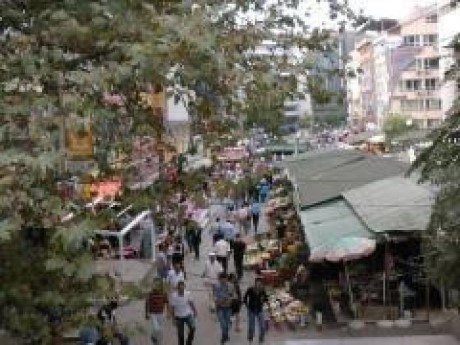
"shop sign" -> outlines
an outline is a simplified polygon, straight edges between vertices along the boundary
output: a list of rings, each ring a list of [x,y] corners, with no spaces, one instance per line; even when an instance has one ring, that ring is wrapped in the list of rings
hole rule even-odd
[[[93,156],[93,136],[92,131],[89,127],[84,129],[77,130],[73,129],[68,129],[66,132],[66,143],[67,153],[70,157],[75,158],[87,158]]]

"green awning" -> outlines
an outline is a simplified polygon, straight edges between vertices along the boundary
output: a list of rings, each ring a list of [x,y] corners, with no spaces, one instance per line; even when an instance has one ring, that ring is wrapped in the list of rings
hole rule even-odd
[[[295,145],[292,145],[288,144],[284,145],[280,144],[281,145],[270,145],[265,147],[266,151],[273,153],[277,153],[292,154],[295,152]],[[299,147],[299,152],[304,152],[308,151],[308,146],[304,144],[300,144]]]
[[[359,237],[373,239],[375,235],[369,231],[343,199],[329,202],[323,205],[315,206],[300,212],[300,216],[304,229],[305,237],[311,252],[330,246],[334,245],[337,241],[346,237]]]

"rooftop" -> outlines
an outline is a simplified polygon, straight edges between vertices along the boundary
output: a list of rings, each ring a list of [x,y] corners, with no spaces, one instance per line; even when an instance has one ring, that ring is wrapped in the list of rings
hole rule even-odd
[[[284,165],[286,167],[291,178],[298,185],[301,207],[308,207],[341,197],[341,194],[349,190],[363,186],[372,182],[394,176],[401,176],[408,170],[409,165],[389,158],[385,158],[353,150],[327,150],[310,152],[301,155],[296,158],[287,160]]]
[[[344,192],[343,196],[350,206],[371,231],[378,233],[389,232],[417,231],[424,230],[428,227],[433,201],[432,193],[428,186],[418,184],[414,178],[405,178],[400,176],[396,176],[374,182],[358,188]]]

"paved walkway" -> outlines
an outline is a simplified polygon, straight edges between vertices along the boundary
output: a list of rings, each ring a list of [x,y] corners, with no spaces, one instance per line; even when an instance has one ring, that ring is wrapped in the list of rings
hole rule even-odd
[[[414,325],[411,329],[399,330],[395,329],[391,331],[369,327],[359,333],[353,333],[345,327],[330,328],[322,332],[318,332],[314,327],[310,326],[304,331],[292,331],[285,328],[281,331],[270,329],[266,339],[266,345],[368,345],[402,344],[407,345],[417,344],[424,345],[450,345],[459,344],[451,337],[429,337],[434,331],[426,325]],[[205,260],[212,247],[211,237],[206,229],[203,234],[203,242],[201,247],[202,257],[196,262],[191,254],[186,257],[187,289],[192,292],[198,311],[197,327],[194,345],[219,345],[220,337],[216,316],[208,311],[208,295],[203,286],[201,275],[203,271]],[[150,345],[149,335],[151,330],[150,323],[144,319],[144,301],[134,301],[118,309],[118,320],[128,328],[131,334],[131,345]],[[243,306],[241,315],[242,332],[238,333],[232,330],[229,345],[248,344],[246,337],[246,311]],[[166,320],[164,332],[164,345],[177,345],[176,331],[172,320]],[[252,283],[254,278],[252,272],[246,272],[241,285],[243,293],[248,285]],[[223,212],[222,206],[214,205],[210,210],[212,219]],[[261,217],[260,232],[266,231],[266,220]],[[410,338],[405,336],[410,335],[426,334],[426,337]],[[229,271],[233,271],[233,262],[229,261]],[[404,336],[403,338],[387,338],[391,335],[396,336]],[[382,339],[376,337],[387,337]]]
[[[197,327],[194,344],[199,345],[218,345],[220,341],[219,327],[215,315],[208,310],[208,295],[203,285],[203,279],[200,277],[204,269],[204,264],[208,254],[212,249],[212,240],[207,228],[203,233],[203,239],[201,247],[201,257],[199,261],[195,260],[192,254],[187,255],[185,263],[186,265],[187,279],[186,284],[188,290],[192,292],[198,312]],[[144,318],[144,301],[134,301],[120,308],[117,313],[119,322],[124,324],[131,334],[132,345],[149,345],[150,324]],[[227,344],[246,344],[246,322],[245,309],[243,308],[241,313],[242,319],[241,324],[243,332],[237,333],[234,330],[231,334],[231,341]],[[165,340],[163,345],[173,345],[177,344],[177,339],[174,326],[172,320],[167,320],[165,325],[164,336]],[[219,205],[213,205],[210,209],[211,219],[210,224],[217,215],[221,216],[224,212],[224,208]],[[245,272],[241,285],[243,293],[248,285],[252,283],[254,278],[251,272]],[[266,231],[266,221],[264,217],[261,217],[259,234]],[[229,261],[229,271],[232,272],[234,268],[232,260]]]
[[[286,341],[281,344],[285,345],[389,345],[387,344],[396,345],[458,345],[459,343],[454,337],[441,335],[439,336],[417,336],[395,337],[374,338],[330,339],[303,340],[301,341]]]

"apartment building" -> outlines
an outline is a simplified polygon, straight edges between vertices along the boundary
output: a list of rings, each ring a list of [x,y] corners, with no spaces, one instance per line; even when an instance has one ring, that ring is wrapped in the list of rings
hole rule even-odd
[[[410,118],[415,125],[420,128],[433,128],[439,125],[443,118],[441,92],[439,44],[437,7],[434,5],[429,7],[416,7],[411,15],[396,27],[388,31],[389,35],[396,34],[402,38],[402,44],[392,51],[392,60],[391,65],[393,90],[390,102],[390,112],[404,115]]]
[[[460,0],[440,0],[438,4],[439,51],[440,59],[441,96],[443,116],[446,116],[456,100],[460,98],[460,8]]]
[[[398,73],[398,69],[391,67],[397,65],[393,63],[394,52],[402,43],[402,38],[398,35],[390,35],[384,33],[373,40],[374,70],[374,77],[376,124],[378,128],[382,128],[386,117],[391,112],[391,103],[392,93],[394,89],[393,76]]]
[[[387,82],[388,77],[387,58],[386,47],[381,48],[374,42],[381,39],[381,35],[386,30],[397,25],[397,21],[392,19],[382,19],[378,21],[372,20],[359,29],[355,36],[356,40],[355,48],[350,52],[347,67],[347,71],[353,71],[352,76],[347,78],[348,123],[354,127],[361,129],[370,129],[376,127],[379,123],[382,111],[381,109],[387,107],[388,100],[383,101],[383,99],[388,99],[387,91],[383,90],[385,86],[383,84]]]

